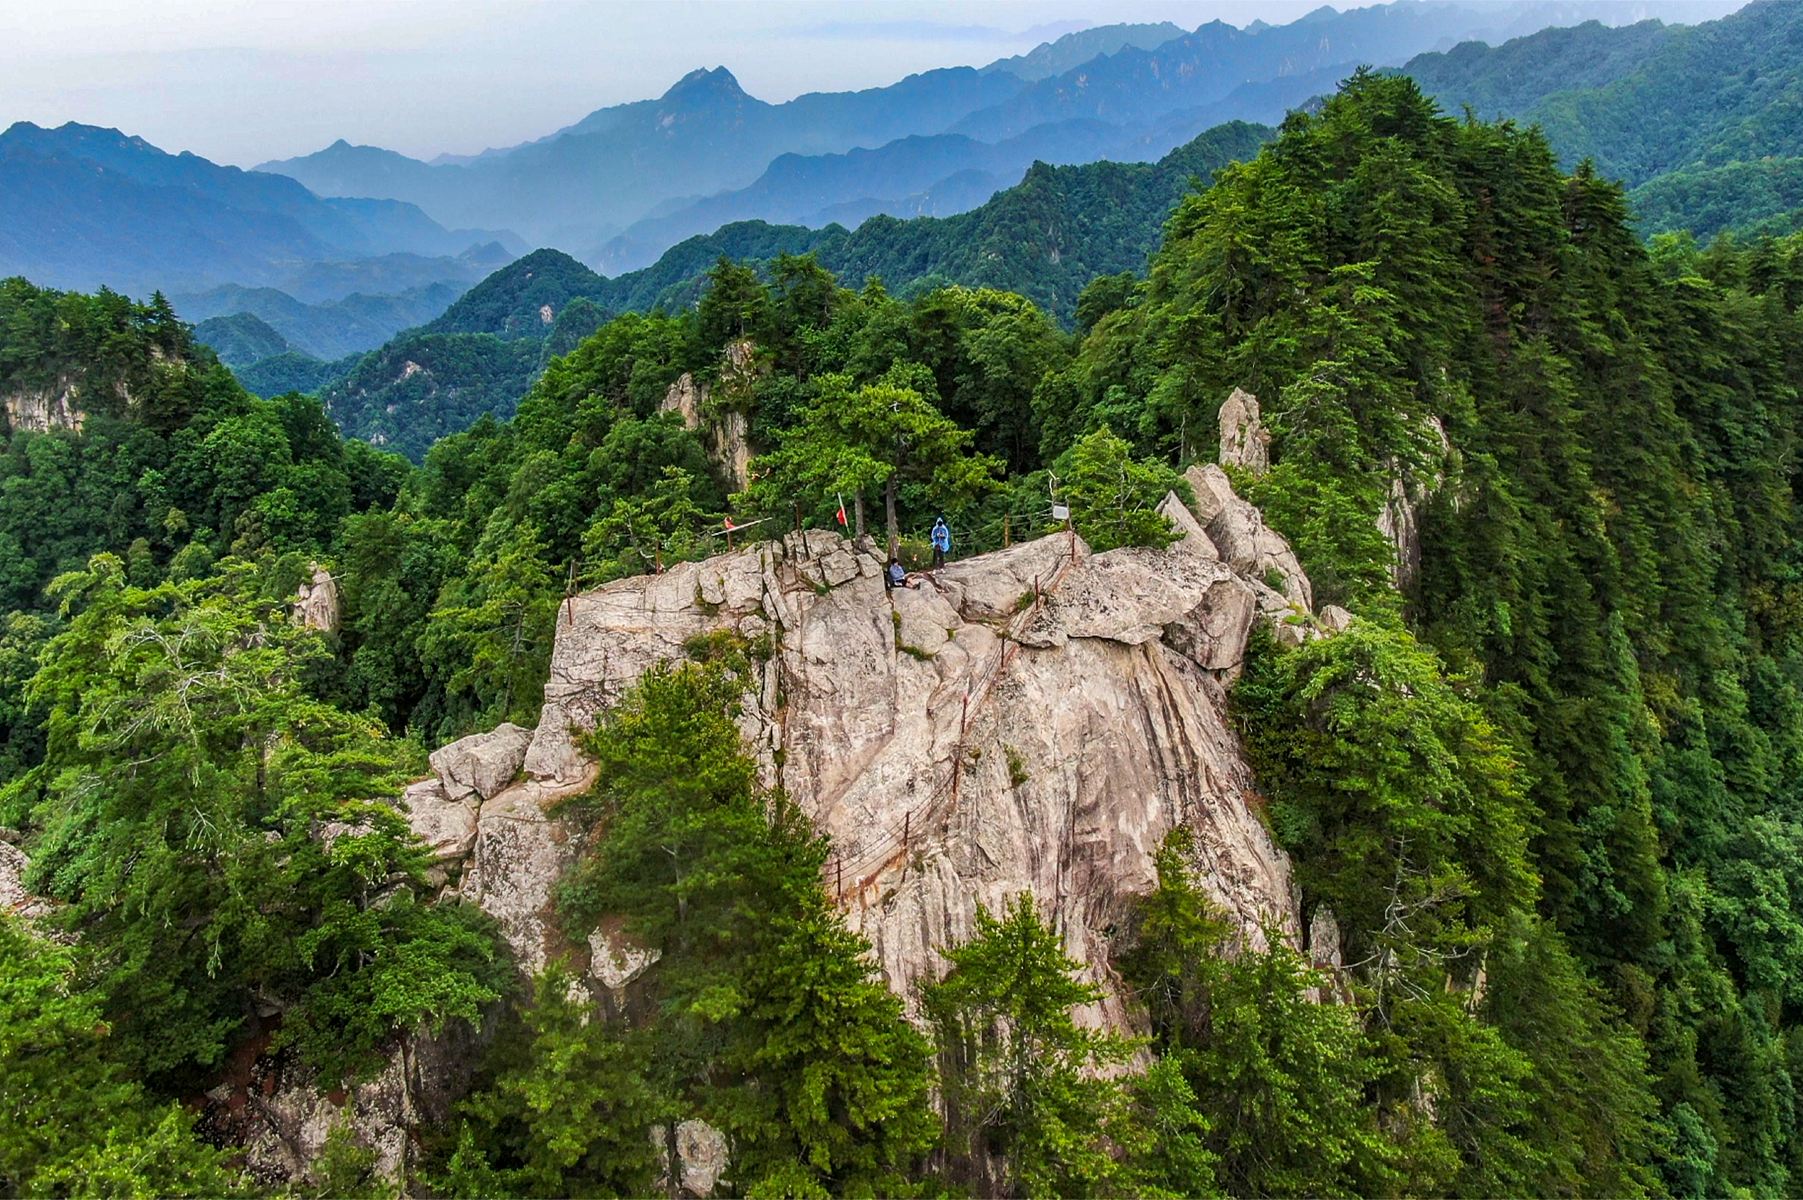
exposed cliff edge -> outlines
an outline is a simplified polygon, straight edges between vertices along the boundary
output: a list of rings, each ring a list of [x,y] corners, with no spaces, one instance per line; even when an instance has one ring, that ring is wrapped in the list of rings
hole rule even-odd
[[[760,648],[740,724],[768,783],[784,786],[834,842],[824,884],[871,943],[884,979],[906,999],[943,966],[938,950],[971,935],[977,910],[1029,890],[1093,978],[1111,986],[1109,958],[1134,900],[1154,887],[1153,853],[1175,825],[1193,831],[1199,878],[1255,945],[1274,930],[1326,963],[1337,961],[1337,931],[1325,912],[1304,917],[1288,860],[1260,822],[1254,780],[1226,714],[1225,687],[1238,672],[1254,622],[1264,620],[1291,642],[1343,625],[1344,612],[1309,613],[1310,585],[1287,545],[1213,466],[1191,470],[1194,510],[1169,495],[1163,507],[1183,537],[1169,549],[1125,548],[1092,555],[1076,537],[1057,535],[957,562],[886,593],[877,549],[822,530],[795,534],[572,597],[559,609],[553,662],[537,729],[508,726],[459,740],[432,755],[434,773],[400,798],[416,831],[437,851],[446,893],[471,900],[495,917],[524,971],[567,954],[604,1012],[657,958],[610,929],[559,929],[553,913],[552,888],[578,851],[579,831],[545,813],[554,800],[586,790],[594,777],[579,740],[654,662],[682,656],[694,636],[729,629]],[[420,1039],[377,1080],[352,1090],[344,1112],[303,1080],[257,1102],[267,1122],[254,1157],[293,1174],[318,1153],[333,1120],[349,1118],[391,1171],[408,1153],[403,1130],[446,1103],[446,1083],[421,1064],[455,1057]],[[1129,1029],[1136,1018],[1113,987],[1084,1020]]]
[[[886,595],[875,548],[814,530],[573,596],[561,609],[542,718],[529,740],[509,728],[467,739],[433,757],[438,776],[411,787],[404,800],[415,826],[441,853],[450,887],[496,916],[526,970],[563,951],[594,958],[587,930],[558,930],[550,916],[550,887],[573,853],[574,831],[544,816],[543,807],[591,782],[578,739],[654,662],[679,656],[694,635],[727,629],[771,647],[758,666],[741,724],[769,783],[782,785],[834,840],[825,884],[872,943],[885,978],[905,996],[941,962],[936,949],[970,934],[976,910],[1028,889],[1049,909],[1074,954],[1105,978],[1111,939],[1133,898],[1153,886],[1152,852],[1175,824],[1193,829],[1207,886],[1256,942],[1268,926],[1307,942],[1288,864],[1257,818],[1253,780],[1225,716],[1224,684],[1238,669],[1252,623],[1262,615],[1287,639],[1311,635],[1322,623],[1306,611],[1310,587],[1286,545],[1212,468],[1195,473],[1199,512],[1169,502],[1187,536],[1169,550],[1130,548],[1095,554],[1063,534],[963,561]],[[1092,1018],[1125,1025],[1129,1017],[1111,1001]],[[467,761],[482,757],[486,787],[471,787]]]

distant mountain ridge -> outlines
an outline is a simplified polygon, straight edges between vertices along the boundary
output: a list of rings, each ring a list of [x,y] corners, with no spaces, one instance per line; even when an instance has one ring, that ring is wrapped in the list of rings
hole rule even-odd
[[[325,199],[288,179],[218,165],[190,153],[172,155],[121,131],[69,123],[52,130],[19,121],[0,134],[0,193],[7,196],[6,220],[0,222],[0,274],[22,274],[46,285],[74,288],[109,287],[131,293],[200,289],[220,283],[274,284],[307,263],[352,260],[393,253],[425,257],[453,256],[475,244],[512,236],[489,231],[447,230],[414,206],[391,199]]]
[[[205,292],[169,297],[182,319],[197,323],[238,315],[251,315],[277,332],[290,349],[328,361],[378,347],[402,330],[427,323],[450,307],[466,289],[461,283],[440,281],[390,294],[353,293],[340,299],[310,305],[279,289],[223,285]],[[198,339],[219,351],[219,346],[197,331]]]
[[[602,108],[542,138],[468,157],[446,156],[430,164],[379,149],[336,143],[313,155],[262,164],[258,169],[290,175],[323,195],[390,196],[416,204],[445,223],[515,227],[539,243],[579,250],[605,271],[641,265],[681,238],[729,220],[815,221],[834,208],[847,215],[905,211],[908,198],[934,191],[980,201],[972,170],[1012,182],[1032,159],[1061,163],[1156,156],[1208,126],[1231,118],[1275,122],[1290,107],[1328,90],[1360,64],[1398,64],[1427,49],[1539,27],[1551,20],[1638,11],[1624,0],[1530,0],[1484,4],[1463,0],[1403,0],[1341,13],[1325,7],[1290,25],[1241,30],[1215,21],[1187,34],[1169,25],[1110,25],[1073,33],[1013,60],[920,73],[888,86],[855,92],[811,93],[774,105],[748,95],[724,66],[692,71],[659,98]],[[992,150],[942,143],[945,170],[936,177],[797,195],[766,180],[788,158],[881,153],[898,140],[959,135]],[[1130,156],[1120,148],[1135,135],[1165,128],[1178,112],[1188,118]],[[1008,156],[998,145],[1030,134],[1039,141],[1030,157]],[[1088,121],[1115,127],[1115,137],[1098,137]],[[955,174],[965,176],[964,188],[938,188]]]
[[[489,224],[486,214],[509,213],[508,225],[541,242],[593,244],[596,234],[636,219],[661,200],[746,185],[785,150],[820,154],[886,142],[911,133],[935,132],[1021,88],[1023,82],[1006,73],[983,74],[971,68],[948,68],[909,77],[887,87],[852,93],[812,93],[775,106],[747,95],[724,67],[690,72],[657,99],[604,108],[542,140],[461,162],[432,166],[383,150],[337,144],[313,155],[260,165],[258,171],[286,174],[327,195],[394,196],[461,223]]]

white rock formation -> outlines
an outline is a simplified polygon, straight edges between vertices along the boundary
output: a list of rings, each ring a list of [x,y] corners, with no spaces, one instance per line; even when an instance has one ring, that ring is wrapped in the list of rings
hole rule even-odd
[[[441,748],[430,755],[431,766],[442,783],[445,794],[452,799],[465,799],[472,796],[484,801],[492,798],[512,782],[522,766],[532,732],[510,723],[505,723],[488,732],[469,735]]]
[[[329,633],[338,630],[341,612],[339,594],[336,582],[330,573],[322,567],[315,565],[309,579],[300,584],[292,605],[295,622],[305,627]]]
[[[51,902],[27,890],[24,884],[24,877],[30,861],[22,850],[8,842],[0,841],[0,912],[6,912],[29,922],[49,914],[52,908]]]
[[[1236,572],[1256,582],[1269,584],[1304,611],[1312,608],[1312,590],[1305,573],[1284,537],[1267,527],[1258,508],[1237,496],[1223,469],[1213,464],[1190,467],[1185,476],[1196,496],[1197,514],[1224,561]]]
[[[681,1121],[674,1130],[675,1153],[679,1168],[678,1178],[683,1194],[695,1197],[711,1197],[729,1164],[729,1149],[725,1135],[719,1130],[699,1119]],[[664,1161],[663,1176],[656,1185],[660,1192],[669,1189],[669,1130],[658,1128],[650,1131],[651,1140],[661,1153]]]
[[[543,963],[560,936],[544,917],[550,889],[570,844],[534,807],[584,787],[589,769],[577,738],[655,662],[681,656],[688,638],[717,629],[769,636],[775,650],[751,682],[743,725],[768,782],[786,787],[835,842],[825,882],[872,944],[884,975],[902,996],[943,967],[938,949],[970,935],[978,905],[997,908],[1018,892],[1032,891],[1094,978],[1109,983],[1110,938],[1154,880],[1152,855],[1174,825],[1192,828],[1204,883],[1256,943],[1267,923],[1302,939],[1290,867],[1248,805],[1253,780],[1224,714],[1223,681],[1237,669],[1255,615],[1311,623],[1303,607],[1245,572],[1277,570],[1303,603],[1309,587],[1287,546],[1224,483],[1201,514],[1172,513],[1188,536],[1168,551],[1132,547],[1091,556],[1081,542],[1061,534],[950,565],[918,586],[884,594],[877,553],[820,530],[760,544],[574,597],[560,613],[544,711],[524,760],[526,780],[481,805],[476,844],[460,891],[498,916],[527,966]],[[1127,1010],[1111,997],[1088,1019],[1126,1026]],[[1202,526],[1205,514],[1232,538],[1220,553]]]
[[[686,371],[669,387],[659,410],[678,413],[688,429],[702,433],[705,447],[722,472],[732,491],[742,491],[749,483],[750,446],[748,418],[741,402],[756,376],[755,345],[743,340],[728,344],[720,365],[718,395],[731,403],[709,406],[715,390]]]
[[[1453,460],[1452,446],[1441,421],[1436,416],[1427,419],[1426,440],[1436,447],[1433,469],[1425,473],[1408,470],[1393,461],[1389,466],[1391,476],[1389,491],[1377,517],[1377,527],[1396,550],[1391,575],[1399,590],[1408,592],[1419,577],[1421,562],[1419,515],[1421,506],[1445,483],[1446,464]]]
[[[80,431],[86,417],[77,397],[78,387],[73,383],[65,380],[50,388],[22,390],[5,395],[0,405],[4,410],[9,431],[30,432],[47,432],[53,430]]]
[[[1268,471],[1270,434],[1262,425],[1259,401],[1250,393],[1236,387],[1219,410],[1220,443],[1218,460],[1222,465],[1240,467],[1255,476]]]

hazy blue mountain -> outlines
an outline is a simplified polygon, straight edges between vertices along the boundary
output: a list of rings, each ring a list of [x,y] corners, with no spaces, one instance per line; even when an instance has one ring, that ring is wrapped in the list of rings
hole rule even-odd
[[[1347,73],[1356,65],[1399,65],[1417,54],[1472,39],[1493,40],[1583,15],[1610,21],[1624,20],[1647,6],[1596,0],[1555,3],[1463,3],[1456,0],[1409,0],[1340,12],[1325,6],[1289,24],[1244,31],[1216,20],[1148,50],[1132,47],[1035,82],[1001,103],[963,118],[951,130],[993,142],[1048,122],[1090,118],[1122,124],[1152,123],[1166,113],[1216,104],[1243,84],[1272,82],[1323,71]],[[1280,103],[1293,106],[1313,94],[1297,89],[1279,89]],[[1711,11],[1712,6],[1700,3],[1684,11]]]
[[[1044,43],[1028,53],[998,60],[981,69],[986,72],[1003,71],[1029,82],[1057,75],[1101,56],[1112,55],[1129,46],[1149,50],[1186,33],[1182,27],[1168,21],[1154,24],[1115,24],[1098,26],[1068,34],[1049,43]]]
[[[1140,157],[1135,132],[1099,121],[1080,121],[1040,127],[994,145],[956,134],[904,137],[874,149],[853,149],[842,154],[807,156],[788,153],[776,159],[750,187],[710,197],[666,215],[641,220],[603,246],[593,261],[602,271],[616,272],[644,267],[675,242],[742,219],[821,226],[830,222],[832,210],[905,215],[910,202],[949,177],[975,172],[992,181],[1015,182],[1034,161],[1065,163]],[[963,207],[975,206],[995,190],[993,186]]]
[[[233,368],[245,367],[264,359],[287,353],[291,348],[281,334],[257,316],[247,312],[238,312],[230,315],[210,318],[195,325],[194,334],[195,340],[213,349],[221,361]]]
[[[293,273],[298,264],[401,252],[421,257],[453,255],[488,235],[446,230],[413,206],[391,200],[326,200],[289,179],[222,166],[190,153],[174,155],[120,131],[70,123],[52,130],[21,121],[0,134],[0,193],[7,197],[5,220],[0,223],[0,273],[25,275],[45,285],[75,288],[106,286],[128,292],[195,290],[218,283],[273,284]]]
[[[671,197],[702,195],[751,183],[775,157],[785,152],[822,153],[879,144],[913,133],[937,133],[961,117],[1008,96],[1024,85],[1012,75],[959,68],[922,73],[883,88],[851,93],[811,93],[775,106],[747,95],[726,68],[692,71],[658,99],[604,108],[546,138],[463,162],[429,165],[386,151],[339,143],[306,157],[264,164],[259,170],[287,175],[326,195],[386,196],[406,200],[451,224],[506,225],[544,242],[589,245]]]
[[[171,296],[171,301],[180,317],[191,322],[202,322],[235,314],[251,314],[277,332],[290,347],[319,359],[332,360],[378,347],[401,330],[421,325],[442,314],[466,289],[463,283],[439,281],[392,294],[353,293],[341,298],[311,305],[275,288],[249,288],[227,284],[201,293]]]
[[[321,303],[360,292],[366,294],[393,294],[438,283],[469,285],[479,281],[514,258],[498,241],[474,247],[454,257],[431,257],[399,253],[350,260],[307,263],[284,274],[274,284],[307,303]]]
[[[899,295],[949,283],[1005,288],[1029,296],[1062,320],[1069,321],[1082,288],[1098,275],[1141,269],[1157,244],[1166,216],[1195,180],[1207,181],[1224,164],[1252,157],[1273,131],[1264,127],[1235,122],[1206,132],[1152,164],[1102,162],[1064,166],[1035,163],[1019,183],[1003,190],[975,209],[947,218],[873,218],[851,230],[836,225],[820,230],[746,222],[677,245],[651,268],[610,279],[607,301],[614,310],[687,305],[698,296],[701,275],[722,254],[735,259],[767,260],[782,252],[811,252],[852,287],[873,274]]]

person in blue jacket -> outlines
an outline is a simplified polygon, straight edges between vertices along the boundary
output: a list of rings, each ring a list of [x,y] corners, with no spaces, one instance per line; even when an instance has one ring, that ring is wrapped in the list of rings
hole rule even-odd
[[[937,569],[943,566],[952,544],[950,529],[941,515],[936,519],[931,531],[931,541],[933,548],[933,568]]]

